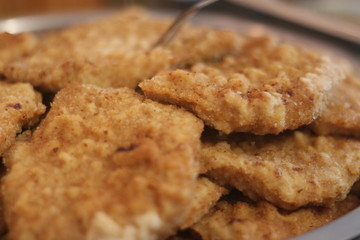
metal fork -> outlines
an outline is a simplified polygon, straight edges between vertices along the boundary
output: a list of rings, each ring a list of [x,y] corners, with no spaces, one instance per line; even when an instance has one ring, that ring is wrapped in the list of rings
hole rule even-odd
[[[162,46],[166,46],[176,35],[179,32],[186,21],[193,16],[201,9],[215,2],[220,1],[218,0],[202,0],[183,12],[178,15],[171,25],[164,33],[155,44],[154,47]]]

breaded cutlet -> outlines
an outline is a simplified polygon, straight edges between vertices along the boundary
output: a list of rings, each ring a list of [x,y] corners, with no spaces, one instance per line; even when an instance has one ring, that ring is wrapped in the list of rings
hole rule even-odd
[[[21,132],[23,127],[28,127],[34,125],[38,121],[40,116],[45,112],[45,107],[42,103],[42,98],[40,94],[34,90],[30,84],[24,83],[12,83],[4,81],[0,81],[0,153],[0,157],[15,141],[16,135]]]
[[[327,101],[334,84],[341,82],[345,77],[342,68],[327,57],[289,44],[280,43],[273,39],[267,37],[253,38],[249,37],[244,39],[243,45],[238,54],[228,56],[218,61],[199,63],[189,68],[162,72],[150,79],[143,81],[140,85],[146,96],[152,99],[181,106],[193,112],[208,125],[227,134],[234,132],[249,132],[259,135],[270,134],[277,134],[288,129],[295,129],[303,125],[309,124],[317,118]]]
[[[343,137],[316,136],[306,131],[290,131],[276,136],[258,136],[238,134],[221,140],[204,141],[202,145],[202,172],[219,184],[233,186],[252,199],[264,199],[279,207],[290,210],[309,205],[318,206],[330,205],[337,201],[345,199],[352,186],[360,178],[360,140]]]
[[[28,33],[12,34],[5,32],[0,33],[0,75],[4,75],[4,66],[9,62],[18,58],[23,57],[27,54],[33,49],[34,49],[38,41],[34,34]]]
[[[132,90],[126,88],[106,89],[88,85],[62,89],[56,96],[48,114],[30,138],[16,143],[7,153],[4,158],[8,171],[3,180],[2,192],[4,197],[5,218],[9,228],[7,238],[19,240],[40,239],[46,240],[107,239],[148,240],[162,238],[173,233],[186,217],[189,210],[198,172],[200,145],[200,137],[203,127],[203,122],[190,113],[177,107],[160,104],[147,99]]]
[[[330,207],[312,207],[304,208],[291,212],[287,212],[277,208],[271,204],[265,201],[261,201],[256,203],[241,202],[232,203],[225,201],[221,201],[215,206],[213,211],[202,219],[191,228],[200,235],[202,240],[257,240],[278,240],[287,239],[294,236],[299,235],[326,224],[331,221],[347,213],[360,205],[360,198],[350,195],[344,200]]]
[[[202,176],[198,178],[195,188],[193,201],[192,199],[191,204],[191,208],[185,220],[181,225],[181,229],[185,229],[200,220],[203,216],[209,212],[209,208],[210,210],[222,196],[228,193],[228,189],[225,188],[216,184],[206,177]]]
[[[35,86],[47,91],[56,92],[62,88],[80,84],[92,84],[103,87],[123,87],[136,88],[139,82],[156,74],[158,71],[189,64],[198,61],[217,58],[236,51],[241,43],[241,39],[237,34],[227,31],[214,30],[198,27],[185,27],[174,40],[167,46],[153,47],[157,41],[171,23],[169,20],[156,19],[148,12],[140,8],[130,7],[123,9],[114,15],[102,20],[67,28],[44,37],[39,43],[37,48],[30,55],[13,62],[5,66],[5,76],[11,80],[28,82]]]
[[[327,105],[320,115],[318,119],[311,124],[310,128],[318,134],[321,135],[342,135],[349,136],[360,137],[360,79],[355,75],[349,73],[346,79],[334,89],[334,92]]]

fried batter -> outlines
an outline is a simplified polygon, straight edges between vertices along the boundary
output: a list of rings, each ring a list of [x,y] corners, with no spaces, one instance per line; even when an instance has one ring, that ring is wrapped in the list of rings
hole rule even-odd
[[[128,88],[114,89],[104,89],[87,85],[64,89],[58,93],[47,116],[36,130],[30,140],[17,143],[8,152],[5,158],[5,162],[9,170],[3,181],[3,191],[5,207],[5,218],[9,227],[8,239],[47,239],[52,240],[67,239],[106,239],[149,240],[165,237],[181,224],[188,211],[198,170],[198,155],[200,151],[200,135],[204,124],[190,113],[176,107],[163,105],[146,99]]]
[[[153,76],[160,70],[167,69],[172,66],[179,66],[201,60],[217,58],[236,50],[241,43],[240,39],[235,33],[198,28],[186,27],[169,46],[153,48],[154,44],[169,25],[169,21],[152,19],[144,10],[137,8],[127,8],[116,15],[102,21],[69,28],[45,38],[33,54],[7,65],[5,69],[5,75],[10,79],[16,81],[25,81],[47,90],[54,91],[76,84],[86,83],[104,87],[125,87],[135,88],[140,81]]]
[[[205,177],[199,177],[199,178],[195,187],[195,197],[192,201],[191,208],[187,217],[181,226],[182,230],[192,225],[198,221],[207,213],[208,213],[209,209],[213,207],[222,195],[226,194],[228,191],[227,189],[216,184],[211,181]]]
[[[247,38],[239,55],[227,57],[223,61],[206,64],[200,63],[187,70],[177,70],[169,72],[163,72],[152,78],[141,83],[140,86],[146,95],[150,98],[179,105],[191,110],[208,125],[225,133],[238,132],[250,132],[261,135],[271,133],[277,134],[287,129],[295,129],[303,125],[311,123],[319,114],[333,85],[344,78],[343,70],[327,58],[287,44],[280,44],[269,38]]]
[[[360,205],[360,199],[354,196],[349,196],[344,201],[336,203],[335,205],[327,208],[305,208],[292,212],[285,212],[264,201],[254,204],[243,202],[238,202],[234,204],[222,201],[217,204],[214,212],[206,216],[192,228],[201,235],[203,240],[254,240],[277,240],[284,239],[304,233],[321,226],[345,214]]]
[[[28,53],[36,46],[37,40],[35,36],[29,33],[13,34],[8,33],[4,32],[6,33],[0,33],[0,75],[3,74],[4,69],[4,65],[8,62],[17,58],[23,56]]]
[[[26,83],[18,83],[14,84],[2,81],[0,83],[0,156],[13,144],[17,133],[21,132],[23,126],[24,127],[31,126],[37,122],[39,118],[39,116],[45,112],[45,106],[42,104],[41,95],[35,91],[31,85]]]
[[[322,135],[327,135],[331,134],[335,135],[347,135],[351,136],[360,137],[360,80],[353,75],[348,75],[345,81],[340,84],[336,88],[332,97],[328,105],[321,114],[319,118],[310,126],[317,134]]]
[[[314,136],[306,132],[296,131],[286,133],[276,136],[252,136],[242,137],[238,134],[231,139],[215,143],[204,143],[202,153],[202,171],[221,184],[227,184],[235,187],[253,199],[265,199],[279,207],[291,210],[302,206],[311,205],[319,206],[332,204],[333,202],[343,200],[346,196],[354,183],[360,177],[360,140],[339,137]]]

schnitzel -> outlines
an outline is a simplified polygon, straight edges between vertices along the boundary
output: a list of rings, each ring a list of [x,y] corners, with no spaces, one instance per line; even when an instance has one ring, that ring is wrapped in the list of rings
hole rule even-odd
[[[227,134],[234,132],[249,132],[260,135],[272,133],[277,134],[287,129],[294,129],[312,122],[318,117],[325,104],[334,84],[342,81],[345,77],[342,68],[328,58],[288,44],[281,44],[270,38],[245,38],[240,53],[234,56],[227,56],[223,60],[196,64],[188,69],[161,72],[153,78],[143,81],[140,85],[146,96],[152,99],[174,104],[181,106],[192,111],[208,125]]]
[[[32,85],[25,83],[17,83],[15,84],[4,81],[0,81],[0,156],[0,160],[5,151],[15,142],[17,134],[21,132],[23,127],[29,127],[35,125],[38,121],[40,117],[45,111],[45,107],[42,103],[41,95],[33,89]],[[3,234],[5,230],[5,224],[3,216],[3,210],[2,197],[0,197],[0,234]],[[4,177],[6,171],[2,164],[0,167],[0,178]]]
[[[203,28],[185,27],[173,42],[167,46],[152,47],[169,25],[171,21],[158,20],[153,18],[143,9],[129,7],[106,19],[82,25],[71,27],[44,37],[32,54],[9,64],[5,66],[5,76],[13,81],[24,81],[48,91],[56,92],[62,88],[80,84],[92,84],[103,87],[124,87],[135,88],[142,79],[151,77],[161,70],[193,63],[195,61],[218,58],[226,54],[236,51],[241,43],[241,39],[237,34],[226,31],[219,31]]]
[[[49,240],[106,239],[148,240],[162,238],[173,233],[184,220],[189,209],[198,172],[200,145],[200,136],[204,124],[190,113],[177,107],[160,104],[147,99],[132,90],[126,88],[114,89],[106,89],[88,85],[62,89],[57,95],[48,114],[30,138],[16,143],[7,153],[4,159],[9,172],[3,179],[3,191],[6,221],[9,227],[7,238],[20,240],[37,239]]]
[[[156,46],[156,42],[172,23],[171,19],[156,19],[156,12],[130,6],[107,18],[37,35],[29,33],[16,34],[0,33],[0,155],[5,171],[1,177],[0,218],[0,237],[9,240],[198,240],[283,239],[304,233],[332,221],[360,205],[360,139],[360,83],[355,74],[346,71],[340,63],[309,49],[282,42],[267,36],[245,36],[231,31],[186,25],[169,44]]]
[[[0,81],[0,153],[0,157],[15,141],[16,135],[21,132],[23,127],[28,127],[33,125],[38,122],[39,118],[45,111],[45,107],[42,103],[41,95],[33,89],[32,85],[25,83],[17,83],[15,84],[4,81]]]
[[[304,131],[296,131],[281,134],[277,136],[257,136],[236,134],[225,140],[204,142],[202,149],[202,172],[221,184],[233,186],[252,199],[264,199],[279,207],[290,210],[309,205],[321,206],[330,205],[345,198],[353,185],[360,177],[360,140],[342,137],[334,137],[316,136]]]
[[[2,75],[4,70],[4,66],[10,61],[23,56],[31,51],[35,47],[37,43],[37,39],[34,35],[29,33],[13,34],[8,33],[4,32],[5,33],[0,33],[0,75]]]
[[[210,208],[214,206],[221,196],[229,192],[227,189],[216,184],[211,181],[205,177],[199,177],[196,184],[194,192],[195,196],[191,203],[191,208],[185,220],[181,226],[181,230],[189,227],[198,221],[208,212]]]
[[[340,84],[336,87],[332,97],[329,101],[327,106],[320,115],[320,117],[311,124],[311,129],[315,131],[317,134],[324,135],[346,135],[351,136],[360,137],[360,80],[354,75],[348,74],[347,78]]]
[[[344,200],[330,207],[310,207],[304,208],[291,212],[282,211],[266,201],[261,201],[256,203],[240,202],[232,203],[225,201],[221,201],[215,206],[214,211],[209,214],[191,228],[199,233],[203,240],[255,240],[277,240],[286,239],[304,233],[321,226],[345,214],[360,205],[360,198],[350,195]]]

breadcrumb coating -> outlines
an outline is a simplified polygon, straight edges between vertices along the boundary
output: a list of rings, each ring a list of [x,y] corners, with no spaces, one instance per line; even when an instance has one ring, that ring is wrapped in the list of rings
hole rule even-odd
[[[260,135],[272,133],[277,134],[287,129],[294,129],[312,122],[316,119],[327,101],[327,97],[333,86],[344,78],[343,69],[328,58],[288,44],[281,44],[270,38],[262,37],[260,38],[249,38],[244,41],[242,49],[236,56],[229,56],[218,62],[196,64],[187,70],[178,70],[160,73],[154,77],[141,83],[140,87],[149,98],[182,106],[192,111],[208,125],[227,134],[233,132],[250,132]]]
[[[200,234],[203,240],[251,240],[255,239],[260,240],[277,240],[286,239],[304,233],[321,226],[345,214],[360,205],[360,199],[354,196],[349,196],[344,201],[336,203],[335,206],[319,208],[303,208],[293,212],[287,212],[279,209],[267,202],[261,201],[257,203],[237,202],[233,204],[225,201],[221,201],[215,206],[214,211],[206,216],[196,224],[192,228]]]
[[[203,216],[209,212],[209,211],[216,203],[224,194],[228,193],[227,189],[214,183],[206,177],[199,177],[196,184],[194,192],[194,197],[191,203],[191,208],[185,220],[181,226],[181,230],[189,227],[200,220]]]
[[[153,47],[171,23],[171,19],[155,19],[150,12],[138,7],[128,7],[105,19],[54,31],[39,38],[30,33],[14,34],[0,33],[0,147],[0,159],[4,161],[4,174],[0,172],[2,195],[0,199],[0,235],[6,233],[7,240],[211,240],[275,240],[293,237],[321,226],[360,206],[360,140],[360,81],[354,73],[344,71],[341,66],[327,57],[307,49],[279,42],[269,37],[244,37],[234,32],[186,25],[169,45]],[[50,110],[39,125],[19,134],[23,129],[37,124],[46,110],[43,101]],[[210,127],[203,132],[204,122]],[[43,96],[33,89],[42,90]]]
[[[345,135],[349,136],[360,137],[360,80],[353,74],[348,74],[347,78],[340,84],[335,88],[333,95],[330,99],[328,104],[324,110],[323,110],[318,119],[311,124],[311,129],[315,131],[318,135]]]
[[[42,98],[40,94],[34,90],[30,84],[24,83],[17,83],[15,84],[4,81],[0,81],[0,153],[0,157],[15,141],[16,135],[21,132],[22,128],[34,125],[38,121],[40,116],[45,112],[45,107],[42,103]]]
[[[9,227],[8,239],[24,240],[39,239],[48,240],[71,239],[111,239],[148,240],[161,238],[171,234],[184,220],[189,209],[198,170],[198,162],[200,147],[200,135],[204,124],[190,113],[176,107],[163,105],[146,99],[132,90],[126,88],[114,89],[105,89],[87,85],[63,89],[57,94],[50,111],[30,139],[19,142],[12,147],[5,156],[5,163],[9,170],[4,179],[2,188],[5,206],[5,218]]]
[[[234,186],[252,199],[265,199],[279,207],[291,210],[307,205],[324,206],[345,199],[352,186],[360,176],[360,141],[355,139],[340,137],[333,137],[315,136],[306,132],[297,131],[285,133],[277,136],[251,136],[245,137],[235,136],[231,139],[214,142],[203,143],[202,154],[202,171],[219,183]]]
[[[1,76],[4,72],[4,66],[9,62],[17,58],[22,57],[29,53],[35,47],[37,43],[37,39],[33,34],[29,33],[12,34],[5,32],[1,33],[0,34],[0,74]]]
[[[55,92],[65,87],[69,87],[75,84],[92,84],[103,87],[124,87],[135,88],[142,79],[153,77],[158,71],[192,63],[196,61],[218,58],[226,54],[236,51],[241,43],[240,38],[234,33],[226,31],[217,31],[203,28],[185,27],[173,42],[168,46],[152,47],[169,26],[170,21],[158,20],[151,17],[143,8],[125,8],[117,14],[104,20],[79,26],[71,27],[46,37],[39,43],[39,47],[30,55],[5,66],[5,76],[14,81],[26,81],[45,90]]]

